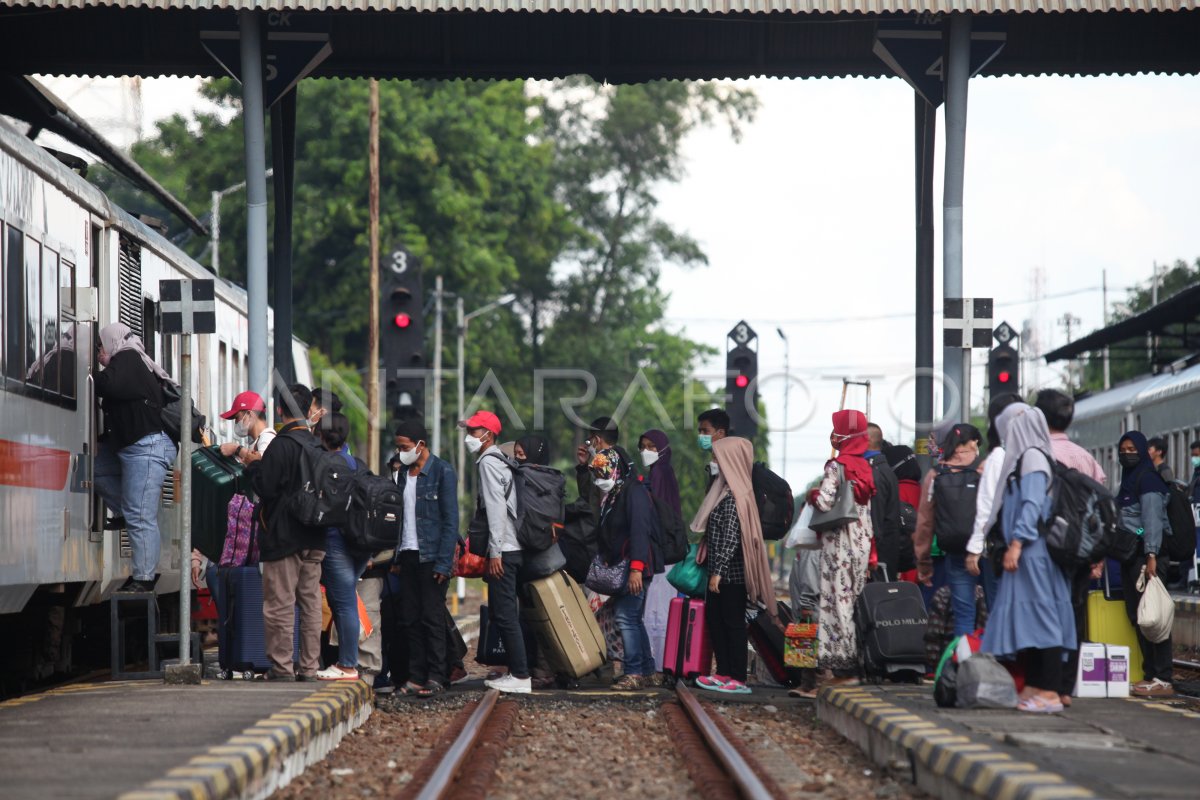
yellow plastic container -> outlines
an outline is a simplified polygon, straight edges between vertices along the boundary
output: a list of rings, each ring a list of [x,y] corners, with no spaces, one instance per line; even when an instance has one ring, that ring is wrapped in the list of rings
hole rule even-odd
[[[1127,615],[1124,600],[1106,600],[1103,591],[1096,590],[1089,592],[1087,604],[1087,629],[1085,641],[1115,645],[1129,646],[1129,678],[1131,685],[1144,680],[1143,661],[1135,629]]]

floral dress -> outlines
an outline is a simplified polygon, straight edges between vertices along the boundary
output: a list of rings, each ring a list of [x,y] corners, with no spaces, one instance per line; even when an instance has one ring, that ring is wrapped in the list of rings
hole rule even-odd
[[[866,583],[872,533],[869,504],[856,504],[858,519],[844,526],[821,533],[822,541],[820,568],[820,626],[818,640],[818,668],[850,671],[859,669],[860,663],[854,615],[854,606]],[[828,461],[816,498],[816,510],[826,511],[832,508],[841,482],[836,461]]]

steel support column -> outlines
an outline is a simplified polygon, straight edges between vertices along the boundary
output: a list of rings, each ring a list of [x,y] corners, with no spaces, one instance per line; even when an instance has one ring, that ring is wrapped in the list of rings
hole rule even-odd
[[[257,11],[240,11],[239,15],[241,67],[247,195],[247,272],[249,360],[250,385],[257,391],[271,394],[267,316],[268,305],[267,210],[264,119],[264,100],[261,19]]]
[[[274,367],[282,383],[291,385],[296,379],[292,355],[293,317],[293,297],[292,230],[294,203],[296,92],[294,88],[283,96],[271,110],[273,189],[275,208],[273,224],[273,258],[271,262],[271,274],[273,290],[274,330]]]
[[[932,374],[934,363],[934,197],[933,193],[936,128],[936,108],[919,93],[914,91],[916,249],[915,292],[916,325],[915,330],[915,365],[916,369],[915,390],[915,437],[918,442],[927,437],[933,420],[934,384]]]
[[[968,87],[970,71],[971,18],[968,14],[956,13],[950,16],[948,43],[945,62],[945,156],[943,206],[943,298],[961,298],[963,294],[963,204]],[[969,398],[962,395],[969,378],[964,367],[968,362],[960,348],[943,348],[943,369],[946,381],[943,392],[943,411],[957,421],[969,418]]]

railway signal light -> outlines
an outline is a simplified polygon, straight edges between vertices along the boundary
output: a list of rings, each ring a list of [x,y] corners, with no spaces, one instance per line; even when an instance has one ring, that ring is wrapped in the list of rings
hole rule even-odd
[[[423,416],[426,358],[421,268],[415,258],[402,247],[397,247],[383,259],[381,282],[381,319],[385,321],[380,338],[381,365],[384,371],[384,408],[389,415],[401,419]]]
[[[988,378],[989,398],[994,398],[1006,393],[1019,394],[1019,352],[1008,343],[1001,343],[989,351],[987,370]]]
[[[757,348],[757,335],[744,320],[734,327],[728,334],[727,349],[727,371],[726,394],[729,398],[728,413],[730,417],[733,435],[753,439],[757,432],[757,379],[758,371]]]

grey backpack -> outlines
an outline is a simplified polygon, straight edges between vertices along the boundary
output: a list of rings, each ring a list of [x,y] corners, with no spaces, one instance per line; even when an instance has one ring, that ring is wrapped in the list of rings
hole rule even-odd
[[[565,476],[559,471],[550,467],[527,463],[521,464],[502,455],[496,455],[509,466],[513,475],[506,497],[516,488],[516,514],[514,525],[518,542],[525,551],[545,551],[554,543],[565,522]]]

